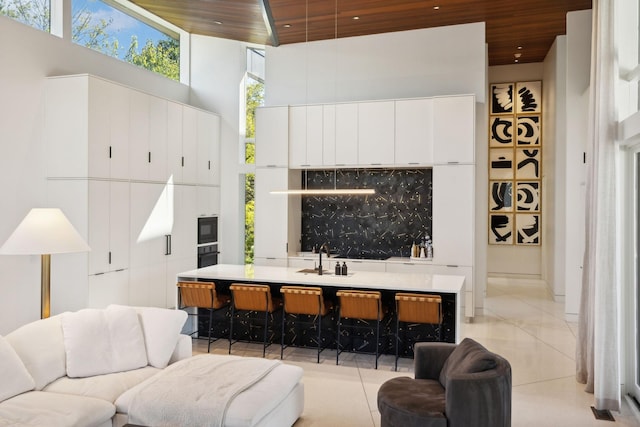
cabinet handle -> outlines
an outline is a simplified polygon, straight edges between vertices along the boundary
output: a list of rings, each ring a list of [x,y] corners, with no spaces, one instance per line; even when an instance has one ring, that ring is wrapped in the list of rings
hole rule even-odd
[[[183,168],[185,164],[184,160],[184,156],[182,156],[181,161],[181,165]]]
[[[379,166],[382,164],[380,163],[371,163],[372,166]]]
[[[112,158],[112,146],[109,146],[109,158]]]
[[[151,153],[149,150],[148,155],[148,163],[151,163]]]
[[[459,162],[457,161],[448,161],[447,164],[459,164]]]
[[[121,272],[125,270],[124,268],[120,269],[115,270],[115,272]]]
[[[456,265],[446,265],[446,267],[453,268],[457,268],[460,266]]]
[[[209,159],[208,164],[208,169],[211,170],[211,162]]]
[[[108,253],[108,264],[111,264],[112,262],[112,254],[110,250]]]
[[[410,162],[407,164],[412,165],[418,165],[421,163],[417,162]]]
[[[165,235],[165,243],[166,247],[165,251],[165,255],[171,255],[171,235]]]

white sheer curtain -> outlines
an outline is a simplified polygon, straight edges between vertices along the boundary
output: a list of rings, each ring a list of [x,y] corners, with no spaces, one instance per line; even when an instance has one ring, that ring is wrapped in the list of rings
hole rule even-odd
[[[616,196],[616,155],[615,132],[616,124],[614,95],[617,69],[614,45],[614,0],[593,0],[590,96],[589,115],[587,125],[589,129],[587,145],[586,233],[583,278],[577,349],[577,381],[586,384],[586,391],[594,393],[596,409],[620,410],[620,384],[618,320],[619,316],[619,289],[617,227],[618,202]]]

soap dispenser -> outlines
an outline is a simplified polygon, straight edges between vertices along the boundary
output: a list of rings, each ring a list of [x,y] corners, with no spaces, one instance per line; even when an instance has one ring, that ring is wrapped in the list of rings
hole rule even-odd
[[[347,276],[347,267],[346,262],[343,262],[343,264],[341,268],[341,275]]]
[[[339,262],[336,262],[335,271],[335,275],[340,275],[342,274],[342,270]]]

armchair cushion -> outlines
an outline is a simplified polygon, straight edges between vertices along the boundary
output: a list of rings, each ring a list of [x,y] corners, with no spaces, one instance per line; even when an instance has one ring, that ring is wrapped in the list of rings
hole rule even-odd
[[[385,425],[392,426],[415,427],[447,427],[447,421],[445,414],[445,390],[437,380],[423,379],[414,379],[407,377],[398,377],[384,383],[380,388],[378,394],[378,410],[385,415]]]
[[[448,378],[453,374],[474,373],[495,369],[496,365],[496,359],[494,354],[490,352],[480,344],[470,338],[465,338],[451,353],[445,362],[440,373],[439,379],[441,386],[446,387]]]

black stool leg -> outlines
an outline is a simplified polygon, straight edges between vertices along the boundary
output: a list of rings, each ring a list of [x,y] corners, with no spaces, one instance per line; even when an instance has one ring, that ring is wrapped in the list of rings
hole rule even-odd
[[[210,311],[209,316],[208,335],[208,353],[210,352],[210,348],[212,340],[211,331],[212,333],[212,322],[213,312],[213,308],[211,308]]]
[[[285,344],[285,327],[286,317],[286,313],[283,309],[282,318],[281,345],[281,361],[283,358],[283,352]]]
[[[231,354],[232,339],[233,329],[233,322],[235,315],[235,306],[232,302],[231,313],[230,323],[229,340],[229,354]]]
[[[341,319],[339,316],[338,321],[337,330],[336,349],[336,365],[340,364],[339,363],[340,345],[340,333]]]
[[[395,364],[395,371],[397,371],[398,360],[399,356],[399,346],[400,342],[399,335],[399,319],[400,318],[396,317],[396,345]]]
[[[269,313],[266,309],[265,314],[264,334],[263,337],[263,357],[265,357],[266,353],[268,329],[268,317]]]

